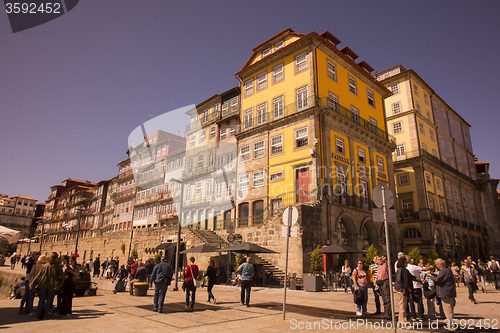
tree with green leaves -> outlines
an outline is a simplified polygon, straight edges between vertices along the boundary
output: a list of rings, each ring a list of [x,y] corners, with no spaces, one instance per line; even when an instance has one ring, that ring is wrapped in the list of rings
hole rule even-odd
[[[133,258],[137,258],[138,256],[138,254],[136,250],[134,249],[132,249],[131,254],[131,255]]]
[[[363,262],[365,269],[369,269],[368,268],[373,262],[373,258],[378,255],[378,251],[377,250],[374,246],[375,245],[371,244],[368,249],[365,255],[364,254]]]
[[[236,271],[240,265],[244,263],[246,260],[246,259],[243,253],[238,253],[236,257],[234,270]]]
[[[321,253],[321,249],[318,245],[315,250],[312,252],[310,260],[310,269],[311,273],[317,275],[323,272],[323,264],[324,262],[323,257]]]
[[[160,263],[162,254],[161,250],[160,252],[154,255],[154,263],[155,265]]]
[[[428,262],[432,265],[434,265],[435,260],[439,258],[439,254],[433,250],[432,249],[428,251],[427,258]]]
[[[123,254],[125,254],[125,250],[126,246],[123,242],[121,245],[121,250]]]
[[[408,253],[408,257],[409,255],[410,259],[413,259],[415,264],[418,264],[421,259],[422,259],[422,255],[421,255],[419,250],[418,247],[415,247],[411,249],[412,250]]]

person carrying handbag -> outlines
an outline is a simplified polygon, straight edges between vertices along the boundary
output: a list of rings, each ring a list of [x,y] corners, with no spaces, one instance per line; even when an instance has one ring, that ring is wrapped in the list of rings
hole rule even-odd
[[[477,302],[474,297],[474,292],[479,289],[478,288],[476,282],[477,284],[477,279],[476,277],[478,273],[477,272],[473,265],[472,266],[468,259],[466,259],[465,261],[464,259],[464,264],[461,268],[460,273],[466,286],[467,286],[469,294],[469,299],[473,304],[477,304]]]
[[[186,303],[185,310],[189,311],[193,311],[195,300],[195,296],[198,282],[197,277],[198,278],[199,271],[198,266],[194,264],[195,260],[195,257],[190,257],[189,261],[191,262],[186,269],[185,274],[185,278],[184,285],[186,293]]]

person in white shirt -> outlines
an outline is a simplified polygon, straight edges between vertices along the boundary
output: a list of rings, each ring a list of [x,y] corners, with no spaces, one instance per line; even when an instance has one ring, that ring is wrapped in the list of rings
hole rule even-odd
[[[423,308],[422,294],[421,275],[423,268],[413,264],[407,264],[407,270],[417,279],[413,283],[413,297],[411,297],[409,301],[410,309],[410,314],[411,320],[416,321],[414,320],[423,321],[424,306]],[[417,315],[415,312],[415,302],[417,305]],[[408,257],[407,255],[407,261],[410,261]]]

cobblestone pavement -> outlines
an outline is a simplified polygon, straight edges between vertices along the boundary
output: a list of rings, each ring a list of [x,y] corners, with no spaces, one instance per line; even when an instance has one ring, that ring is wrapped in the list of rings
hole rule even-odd
[[[216,305],[207,303],[206,288],[197,289],[195,311],[191,312],[184,312],[185,294],[181,291],[168,291],[164,308],[161,314],[153,311],[152,300],[153,289],[148,291],[148,296],[136,297],[124,292],[115,294],[111,292],[113,282],[106,280],[97,280],[99,287],[97,295],[74,298],[73,306],[74,312],[71,317],[61,317],[53,316],[47,321],[37,321],[32,317],[17,314],[20,300],[0,299],[0,329],[4,332],[48,332],[69,330],[73,333],[80,332],[216,332],[228,331],[249,332],[286,332],[299,331],[322,332],[372,332],[376,330],[394,333],[394,329],[387,329],[387,323],[374,316],[363,317],[360,322],[355,315],[352,295],[340,291],[314,293],[292,290],[287,291],[287,306],[286,319],[283,321],[283,290],[276,288],[253,287],[250,307],[242,306],[239,302],[239,289],[231,286],[214,286],[214,293],[218,301]],[[492,290],[492,286],[488,286],[491,292],[475,294],[478,304],[474,305],[468,301],[466,288],[462,286],[458,288],[456,312],[458,323],[469,325],[486,324],[485,319],[489,319],[489,324],[500,321],[500,293]],[[435,323],[424,322],[404,331],[424,332],[444,331],[442,320],[438,329],[434,328]],[[375,312],[373,297],[370,292],[368,306],[368,312]],[[473,332],[493,332],[498,330],[477,329]],[[473,331],[459,328],[459,332]],[[7,272],[5,265],[0,270]]]

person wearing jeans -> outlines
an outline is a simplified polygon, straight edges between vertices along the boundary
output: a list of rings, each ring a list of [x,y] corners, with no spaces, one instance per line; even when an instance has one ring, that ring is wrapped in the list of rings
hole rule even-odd
[[[196,287],[194,280],[198,278],[199,271],[198,266],[194,264],[195,260],[194,256],[189,258],[191,264],[186,268],[185,275],[185,284],[184,284],[186,292],[186,303],[185,310],[192,311],[195,303]],[[190,301],[191,298],[191,303]]]
[[[64,276],[62,269],[58,262],[58,253],[53,252],[48,263],[43,266],[43,267],[37,275],[30,283],[30,290],[39,289],[39,301],[37,311],[37,318],[41,320],[47,318],[50,305],[53,301],[56,291],[60,289],[63,284]]]
[[[254,267],[251,263],[251,259],[252,258],[248,257],[245,262],[238,267],[237,272],[241,273],[240,281],[241,285],[241,290],[240,297],[241,295],[240,303],[249,307],[251,287],[252,283],[252,279],[254,274]]]
[[[377,278],[375,282],[379,287],[379,291],[383,301],[384,309],[384,313],[382,318],[386,320],[391,320],[392,318],[391,299],[390,295],[389,272],[389,267],[383,257],[378,257],[377,261],[378,267]]]
[[[362,305],[356,304],[356,315],[358,316],[367,315],[368,288],[369,283],[368,278],[368,272],[364,269],[362,260],[358,260],[357,264],[357,268],[353,269],[352,278],[356,292],[359,288],[362,291],[364,299]]]
[[[153,300],[154,310],[162,313],[162,310],[168,286],[172,279],[173,271],[170,265],[168,264],[166,255],[161,257],[161,262],[155,266],[151,275],[150,283],[151,287],[153,282],[155,283],[155,289],[154,296]],[[140,278],[144,278],[146,276],[146,272],[142,272],[142,268],[137,271],[141,274]],[[138,275],[136,272],[136,277]]]
[[[446,265],[446,261],[440,258],[435,260],[435,265],[439,272],[436,276],[430,273],[426,275],[435,282],[436,288],[436,296],[440,298],[440,302],[442,305],[444,314],[449,321],[453,323],[454,315],[454,310],[456,294],[456,289],[455,280],[452,272],[450,268]]]

